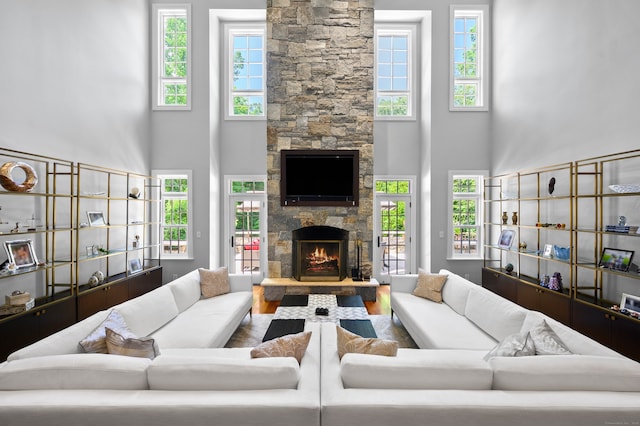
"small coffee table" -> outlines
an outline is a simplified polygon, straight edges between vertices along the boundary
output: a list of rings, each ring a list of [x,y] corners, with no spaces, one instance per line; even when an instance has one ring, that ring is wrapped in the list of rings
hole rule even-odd
[[[289,334],[294,334],[304,330],[305,321],[324,322],[333,322],[350,331],[363,337],[378,337],[368,317],[368,313],[361,297],[357,295],[353,296],[343,296],[315,294],[307,295],[285,295],[276,311],[262,342]],[[316,308],[328,308],[328,315],[316,315]]]

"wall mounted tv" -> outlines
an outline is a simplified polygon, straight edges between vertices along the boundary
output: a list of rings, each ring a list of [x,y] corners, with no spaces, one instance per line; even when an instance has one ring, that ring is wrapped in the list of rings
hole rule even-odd
[[[359,201],[359,150],[281,150],[281,206],[357,206]]]

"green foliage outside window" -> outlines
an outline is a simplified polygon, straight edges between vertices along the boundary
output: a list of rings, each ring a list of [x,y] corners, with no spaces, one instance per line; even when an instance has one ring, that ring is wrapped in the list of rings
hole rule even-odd
[[[164,77],[186,79],[187,73],[187,18],[183,16],[169,16],[164,18],[164,32],[163,67]],[[174,83],[165,83],[163,92],[165,105],[187,105],[187,86],[186,82],[181,81]]]

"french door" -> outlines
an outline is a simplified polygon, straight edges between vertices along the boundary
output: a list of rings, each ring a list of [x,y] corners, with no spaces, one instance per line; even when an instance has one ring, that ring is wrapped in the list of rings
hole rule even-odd
[[[414,203],[412,191],[413,179],[376,179],[376,192],[374,198],[374,260],[373,265],[375,278],[381,283],[389,283],[390,275],[400,275],[414,272],[412,266],[414,262],[413,243],[414,239],[413,220],[413,207]]]

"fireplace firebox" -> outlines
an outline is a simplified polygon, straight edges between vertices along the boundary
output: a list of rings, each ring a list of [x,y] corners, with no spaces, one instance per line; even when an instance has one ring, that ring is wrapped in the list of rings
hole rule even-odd
[[[348,230],[327,226],[310,226],[297,229],[292,232],[292,276],[299,281],[340,281],[347,277],[348,246]]]

